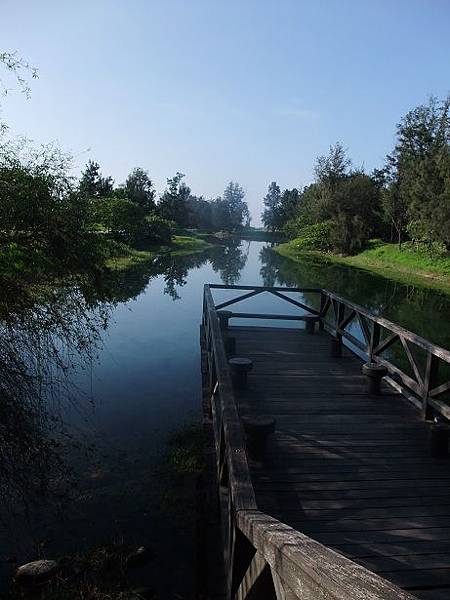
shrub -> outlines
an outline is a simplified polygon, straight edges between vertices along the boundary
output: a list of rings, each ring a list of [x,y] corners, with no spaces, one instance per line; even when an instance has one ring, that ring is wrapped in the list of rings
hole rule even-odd
[[[306,226],[297,232],[297,237],[295,241],[295,246],[298,251],[318,251],[327,252],[331,250],[331,241],[332,223],[328,221]]]
[[[149,243],[162,244],[168,244],[171,242],[174,231],[175,224],[174,223],[155,214],[151,214],[145,218],[145,241]]]

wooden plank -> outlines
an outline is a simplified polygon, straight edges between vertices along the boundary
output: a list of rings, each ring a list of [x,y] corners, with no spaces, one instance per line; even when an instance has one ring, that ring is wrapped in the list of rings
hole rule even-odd
[[[422,528],[418,529],[412,528],[407,528],[394,530],[362,531],[316,532],[313,538],[326,545],[331,545],[347,543],[357,543],[361,544],[370,543],[396,543],[418,539],[425,541],[450,541],[450,528],[432,527],[434,528]]]
[[[327,521],[323,520],[311,521],[306,517],[300,520],[290,520],[290,525],[295,524],[296,528],[314,537],[316,534],[324,532],[358,532],[381,531],[404,530],[402,529],[417,530],[436,528],[450,528],[450,515],[441,515],[410,517],[373,518],[359,519],[345,518]]]
[[[290,510],[284,509],[283,514],[288,517],[290,522],[299,522],[304,518],[310,523],[318,521],[333,521],[337,522],[343,519],[352,519],[356,520],[373,519],[385,519],[387,514],[392,518],[410,518],[440,516],[449,516],[449,511],[450,500],[443,504],[438,504],[434,503],[430,506],[403,506],[391,507],[388,512],[385,506],[377,506],[373,508],[362,508],[322,509],[306,509],[301,502],[298,507]]]
[[[404,556],[408,557],[417,555],[422,556],[444,553],[450,553],[450,540],[445,541],[428,541],[417,539],[413,540],[406,540],[395,543],[378,543],[346,544],[339,543],[332,546],[338,551],[348,556],[355,558],[378,558],[395,556],[399,557]]]

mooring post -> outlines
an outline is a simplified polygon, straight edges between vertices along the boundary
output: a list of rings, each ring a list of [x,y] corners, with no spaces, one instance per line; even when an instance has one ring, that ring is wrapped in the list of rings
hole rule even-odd
[[[430,448],[431,456],[435,458],[444,458],[448,457],[450,434],[450,430],[449,425],[442,423],[432,423],[430,433]]]
[[[223,330],[227,330],[228,329],[229,321],[233,314],[231,311],[227,311],[223,310],[224,311],[217,311],[217,315],[219,319],[221,329]]]
[[[264,457],[267,447],[268,438],[275,430],[275,419],[269,416],[259,415],[261,416],[247,417],[243,417],[242,420],[244,426],[244,430],[246,435],[247,447],[250,457],[258,460]]]
[[[253,367],[253,361],[247,358],[234,357],[229,360],[229,364],[231,371],[232,382],[237,388],[244,389],[247,387],[247,379],[248,373]]]
[[[367,376],[368,382],[368,388],[369,394],[377,395],[381,395],[381,382],[384,376],[386,376],[389,370],[383,365],[373,362],[368,362],[362,365],[362,373]]]

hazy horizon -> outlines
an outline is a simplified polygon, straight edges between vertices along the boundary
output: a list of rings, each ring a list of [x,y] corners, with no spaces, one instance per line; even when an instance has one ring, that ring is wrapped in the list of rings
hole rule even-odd
[[[355,164],[370,170],[383,164],[384,157],[393,147],[396,124],[406,112],[432,95],[442,98],[449,92],[450,2],[435,0],[431,2],[342,2],[260,1],[211,3],[204,0],[156,2],[80,2],[73,4],[52,1],[15,3],[2,1],[3,22],[9,25],[2,33],[1,50],[16,51],[39,70],[39,79],[33,80],[30,100],[15,92],[2,99],[2,117],[13,135],[25,135],[40,144],[54,140],[75,156],[75,175],[79,173],[89,157],[100,163],[102,171],[120,183],[135,165],[146,168],[161,194],[167,178],[181,170],[194,194],[216,198],[230,180],[238,181],[246,191],[254,225],[258,225],[262,201],[269,183],[275,179],[282,188],[300,187],[311,182],[314,157],[327,152],[329,145],[341,140]]]

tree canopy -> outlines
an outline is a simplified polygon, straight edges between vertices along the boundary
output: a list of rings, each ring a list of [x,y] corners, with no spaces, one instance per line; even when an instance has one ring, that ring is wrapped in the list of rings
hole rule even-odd
[[[371,237],[380,237],[388,241],[395,241],[400,245],[406,239],[440,248],[444,251],[450,250],[450,96],[441,102],[432,96],[428,102],[413,109],[403,117],[397,127],[397,139],[394,149],[386,158],[385,165],[369,174],[362,169],[355,169],[342,144],[338,142],[330,148],[328,154],[317,157],[314,169],[315,181],[301,190],[287,190],[280,195],[278,184],[272,183],[264,200],[263,222],[268,229],[284,230],[289,236],[296,237],[303,228],[319,223],[329,223],[330,248],[343,253],[350,254],[360,251]]]

